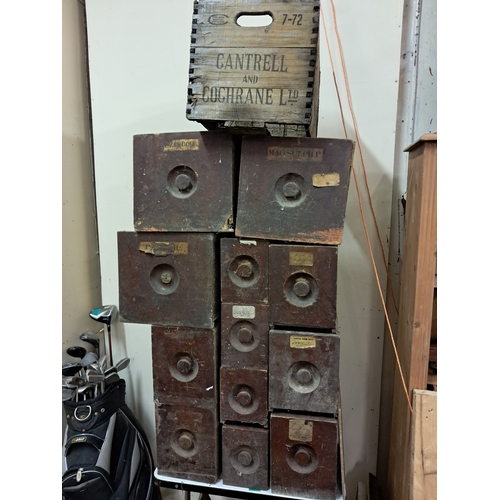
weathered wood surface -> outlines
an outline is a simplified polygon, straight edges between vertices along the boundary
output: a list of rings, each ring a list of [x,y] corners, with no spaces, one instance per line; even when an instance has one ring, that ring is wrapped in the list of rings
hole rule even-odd
[[[336,419],[324,417],[307,415],[272,413],[270,420],[270,429],[271,492],[278,494],[323,500],[336,498],[337,468],[337,448],[338,432]]]
[[[238,202],[235,235],[239,237],[269,239],[316,244],[339,245],[342,241],[346,207],[354,150],[354,141],[342,139],[314,138],[296,138],[245,136],[242,140]]]
[[[269,490],[269,430],[255,427],[235,425],[222,425],[222,478],[224,484],[261,490]]]
[[[221,303],[221,365],[236,368],[255,368],[267,370],[268,366],[269,340],[269,309],[267,305],[257,304],[253,305],[249,304],[244,305]]]
[[[291,410],[302,412],[337,414],[338,410],[340,339],[339,335],[328,333],[312,333],[305,331],[292,331],[270,330],[269,339],[270,346],[269,357],[271,361],[269,367],[269,402],[270,410]]]
[[[405,380],[410,396],[414,389],[427,389],[429,354],[431,336],[437,245],[437,135],[429,134],[409,148],[409,158],[404,242],[403,249],[399,308],[399,319],[396,345]],[[390,500],[398,500],[409,498],[411,435],[411,414],[398,370],[395,370],[393,404],[387,490]]]
[[[220,239],[220,257],[221,301],[225,303],[244,304],[268,304],[269,300],[268,279],[269,242],[262,240],[254,240],[225,237]]]
[[[229,47],[239,47],[243,48],[255,46],[266,47],[315,47],[317,43],[319,23],[319,0],[232,0],[228,1],[214,0],[199,0],[194,2],[193,19],[193,30],[192,37],[200,46]],[[264,14],[270,14],[273,19],[272,23],[267,26],[239,26],[237,22],[239,15],[253,15]]]
[[[218,401],[219,355],[219,348],[220,329],[218,324],[214,329],[202,329],[171,327],[152,326],[152,360],[154,399],[162,403],[175,403],[176,401],[189,399],[194,406],[198,406],[202,400],[213,400]]]
[[[220,371],[220,416],[221,422],[238,422],[258,424],[267,427],[268,425],[268,370],[248,368],[232,368],[225,366],[221,366]]]
[[[337,270],[338,250],[336,246],[290,245],[273,245],[269,246],[269,253],[270,323],[277,325],[332,329],[336,328],[337,314],[336,308],[337,294]]]
[[[211,233],[187,233],[131,232],[124,231],[117,233],[119,286],[119,311],[123,322],[150,324],[166,326],[184,326],[196,328],[213,328],[215,320],[219,317],[220,305],[216,297],[216,282],[217,268],[215,244],[215,235]]]
[[[189,76],[187,118],[201,122],[208,128],[223,126],[241,127],[243,123],[253,123],[252,127],[257,128],[260,122],[264,131],[271,123],[290,124],[303,127],[298,134],[316,135],[319,80],[318,36],[319,28],[319,0],[272,1],[268,0],[240,0],[229,2],[209,0],[200,0],[194,3]],[[254,15],[267,14],[272,21],[268,26],[240,26],[237,21],[241,15]],[[271,127],[270,133],[284,132]]]
[[[217,401],[208,399],[203,402],[205,406],[195,407],[191,404],[166,404],[156,402],[155,410],[156,426],[157,464],[159,474],[167,476],[213,484],[218,480],[220,473],[220,443]]]
[[[141,231],[196,232],[232,232],[234,219],[233,208],[235,177],[235,147],[232,134],[223,131],[213,132],[190,132],[135,135],[133,144],[134,166],[134,230]]]
[[[413,405],[411,451],[411,474],[410,495],[409,500],[435,500],[437,497],[437,392],[421,390],[413,390]]]

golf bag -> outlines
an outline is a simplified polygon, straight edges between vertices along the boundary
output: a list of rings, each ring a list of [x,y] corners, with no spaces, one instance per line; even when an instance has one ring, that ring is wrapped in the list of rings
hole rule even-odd
[[[132,412],[125,403],[125,381],[121,379],[106,388],[104,392],[97,397],[83,401],[75,401],[69,400],[64,402],[67,424],[65,444],[63,448],[62,493],[64,500],[161,500],[160,491],[153,478],[154,464],[149,443],[142,427]]]

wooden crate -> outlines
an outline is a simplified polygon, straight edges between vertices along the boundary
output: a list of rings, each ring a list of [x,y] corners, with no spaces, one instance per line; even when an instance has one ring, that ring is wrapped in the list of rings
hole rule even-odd
[[[316,136],[319,80],[318,34],[319,30],[320,0],[194,0],[187,108],[187,118],[201,123],[208,129],[227,127],[245,132],[251,129],[272,135]],[[269,15],[273,21],[267,26],[242,26],[241,16],[252,16]]]

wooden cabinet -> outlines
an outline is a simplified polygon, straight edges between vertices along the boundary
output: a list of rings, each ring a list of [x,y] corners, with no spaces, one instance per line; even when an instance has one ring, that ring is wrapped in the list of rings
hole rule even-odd
[[[418,141],[406,149],[409,153],[406,208],[399,305],[399,318],[396,344],[404,379],[413,408],[412,413],[401,379],[399,369],[395,370],[387,489],[390,500],[425,498],[414,491],[413,471],[415,466],[412,456],[415,426],[423,419],[418,419],[416,413],[418,409],[414,402],[415,390],[426,391],[428,383],[429,357],[432,332],[436,285],[437,239],[437,134],[426,134]],[[425,497],[428,500],[436,497],[436,493],[431,486]],[[437,475],[437,471],[426,465],[430,475]],[[435,432],[428,434],[420,429],[421,434],[435,436]]]

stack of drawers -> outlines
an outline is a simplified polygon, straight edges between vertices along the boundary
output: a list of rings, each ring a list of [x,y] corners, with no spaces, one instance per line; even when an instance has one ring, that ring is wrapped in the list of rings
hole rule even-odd
[[[213,484],[220,479],[227,485],[299,497],[320,499],[336,497],[337,459],[337,430],[340,341],[337,331],[337,247],[341,243],[354,146],[351,140],[315,138],[319,67],[316,53],[319,24],[319,0],[194,1],[187,118],[201,122],[209,132],[134,135],[134,231],[118,233],[120,314],[122,321],[151,324],[152,340],[153,386],[156,409],[157,461],[159,475]],[[242,31],[234,26],[242,12],[251,15],[273,12],[273,25],[259,31]]]
[[[220,321],[218,235],[233,231],[234,209],[235,151],[233,135],[225,132],[192,132],[138,135],[134,137],[134,232],[118,232],[119,290],[119,306],[121,318],[124,322],[152,324],[153,382],[157,427],[157,464],[160,474],[210,483],[216,482],[220,474],[219,395]]]
[[[235,237],[221,239],[221,298],[222,302],[221,371],[221,419],[224,423],[222,479],[227,484],[260,488],[269,487],[273,493],[311,498],[335,498],[337,467],[337,429],[340,339],[337,333],[336,297],[337,293],[337,251],[342,237],[353,150],[353,141],[333,139],[244,136],[242,139]],[[256,464],[266,464],[270,463],[268,483],[264,483],[265,471]],[[268,458],[263,456],[264,441],[269,438]],[[240,457],[238,453],[243,449],[247,452]],[[252,463],[250,455],[259,459]]]

